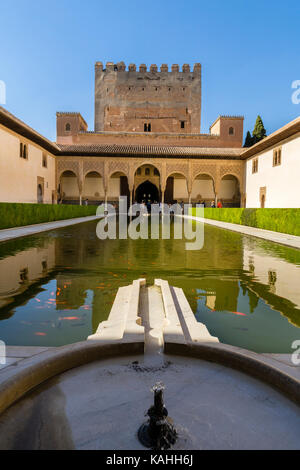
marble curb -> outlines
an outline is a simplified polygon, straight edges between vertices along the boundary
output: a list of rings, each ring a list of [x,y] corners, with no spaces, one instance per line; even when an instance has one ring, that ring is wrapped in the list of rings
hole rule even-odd
[[[79,217],[68,219],[54,221],[31,225],[24,226],[18,227],[14,227],[0,230],[0,242],[4,242],[10,240],[27,236],[30,236],[35,234],[66,227],[77,224],[91,221],[99,219],[99,216],[89,216]]]
[[[300,405],[300,380],[284,371],[270,359],[253,352],[232,346],[224,344],[210,342],[204,343],[188,343],[184,344],[165,340],[164,349],[165,354],[197,358],[220,364],[247,374],[264,382],[276,389],[281,393],[285,395],[291,400]]]
[[[39,385],[57,375],[88,363],[106,358],[126,355],[139,355],[144,353],[144,342],[126,342],[122,343],[118,342],[113,343],[111,342],[85,341],[57,348],[52,348],[28,358],[23,359],[16,364],[10,365],[1,371],[0,378],[0,414],[27,393]]]
[[[276,243],[291,247],[296,249],[300,249],[300,236],[298,236],[282,233],[264,229],[231,223],[217,220],[213,219],[203,218],[195,216],[187,215],[182,218],[193,220],[218,227],[219,228],[237,232],[249,236],[259,238]]]

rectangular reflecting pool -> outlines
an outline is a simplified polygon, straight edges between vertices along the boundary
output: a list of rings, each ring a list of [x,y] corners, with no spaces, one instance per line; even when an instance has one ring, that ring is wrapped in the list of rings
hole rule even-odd
[[[292,353],[291,344],[300,337],[300,251],[205,224],[205,236],[204,247],[198,251],[185,251],[185,240],[99,240],[96,235],[97,220],[0,244],[0,339],[8,345],[41,346],[58,346],[84,340],[97,329],[99,322],[107,319],[115,296],[119,287],[130,283],[135,279],[145,276],[147,283],[152,284],[155,278],[167,279],[172,286],[182,287],[198,321],[203,322],[213,336],[217,336],[221,342],[249,349],[258,352],[281,353]]]

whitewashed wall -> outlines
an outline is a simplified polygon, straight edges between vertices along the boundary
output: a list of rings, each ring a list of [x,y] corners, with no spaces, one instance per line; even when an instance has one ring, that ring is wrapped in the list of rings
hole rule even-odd
[[[44,203],[52,203],[52,191],[55,190],[55,158],[47,152],[43,152],[47,155],[47,168],[42,167],[42,161],[43,149],[24,138],[0,125],[0,202],[14,202],[37,203],[37,177],[44,178]],[[20,158],[20,142],[28,144],[28,159]]]
[[[253,158],[258,158],[258,172],[252,174],[252,158],[246,161],[246,207],[253,208],[260,208],[260,187],[266,187],[266,191],[265,208],[300,208],[300,132],[292,138],[288,139],[258,155]],[[273,167],[273,149],[282,146],[281,165]]]

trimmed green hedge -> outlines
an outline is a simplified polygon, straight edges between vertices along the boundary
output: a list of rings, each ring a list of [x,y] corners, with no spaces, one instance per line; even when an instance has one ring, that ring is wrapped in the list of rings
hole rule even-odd
[[[40,204],[12,203],[0,203],[0,229],[3,229],[36,224],[79,217],[95,215],[96,213],[97,206],[62,205]]]
[[[283,209],[261,208],[256,209],[246,208],[204,208],[204,214],[205,218],[243,225],[294,235],[300,236],[300,209],[296,208],[290,209],[281,208]],[[193,216],[197,216],[197,208],[192,208],[191,212]]]

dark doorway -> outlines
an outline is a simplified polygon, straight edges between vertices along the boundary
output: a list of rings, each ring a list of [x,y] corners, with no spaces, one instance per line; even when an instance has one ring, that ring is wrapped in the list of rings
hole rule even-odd
[[[143,201],[147,202],[149,201],[153,203],[154,201],[159,202],[160,200],[159,192],[156,186],[149,181],[145,181],[145,182],[139,185],[136,191],[135,195],[135,199],[139,204]]]
[[[37,189],[37,202],[39,203],[43,203],[43,189],[41,184],[38,184]]]
[[[170,176],[172,177],[168,177],[166,185],[164,201],[167,204],[173,204],[174,202],[173,196],[174,192],[174,177]]]

